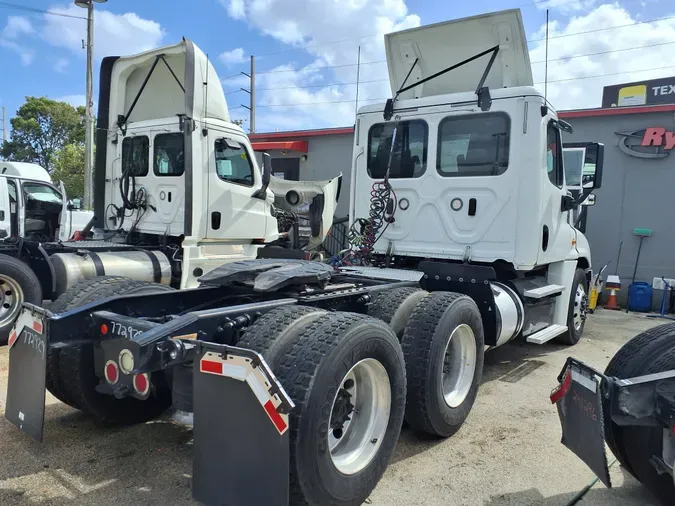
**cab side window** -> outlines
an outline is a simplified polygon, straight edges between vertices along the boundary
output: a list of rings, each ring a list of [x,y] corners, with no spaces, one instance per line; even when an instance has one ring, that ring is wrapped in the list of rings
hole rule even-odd
[[[122,171],[130,176],[139,177],[147,176],[148,172],[149,152],[149,140],[147,136],[136,136],[134,137],[125,137],[122,143]]]
[[[215,141],[214,151],[215,155],[216,173],[221,180],[237,184],[248,186],[253,186],[253,165],[249,154],[243,144],[232,140],[222,138]]]
[[[181,176],[184,172],[184,137],[182,133],[171,133],[169,134],[160,134],[155,136],[153,145],[154,151],[153,171],[156,176]]]
[[[547,169],[548,176],[551,183],[562,189],[564,183],[563,166],[563,155],[561,137],[559,129],[556,127],[553,121],[548,123],[547,132],[547,143],[546,147]]]

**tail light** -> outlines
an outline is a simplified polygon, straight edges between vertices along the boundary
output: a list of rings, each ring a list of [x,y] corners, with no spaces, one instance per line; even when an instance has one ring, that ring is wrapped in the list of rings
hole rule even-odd
[[[114,361],[110,360],[105,364],[104,371],[104,375],[107,382],[112,385],[116,384],[119,378],[119,372],[117,364]]]
[[[150,386],[150,379],[148,374],[139,374],[134,376],[133,381],[133,385],[135,390],[137,394],[144,396],[149,392]]]
[[[133,353],[129,349],[124,349],[119,353],[119,357],[118,357],[120,368],[124,374],[130,374],[133,370],[135,365]]]

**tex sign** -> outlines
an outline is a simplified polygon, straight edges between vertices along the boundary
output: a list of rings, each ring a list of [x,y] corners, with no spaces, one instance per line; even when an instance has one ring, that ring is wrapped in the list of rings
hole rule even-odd
[[[618,146],[623,152],[631,156],[642,158],[666,158],[675,148],[675,132],[669,131],[665,128],[661,127],[651,127],[633,132],[614,132],[621,137]]]

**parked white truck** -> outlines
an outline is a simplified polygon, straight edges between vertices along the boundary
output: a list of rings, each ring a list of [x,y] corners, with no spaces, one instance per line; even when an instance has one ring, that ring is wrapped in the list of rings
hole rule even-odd
[[[5,344],[23,302],[42,304],[44,292],[40,275],[42,270],[40,263],[31,261],[30,251],[45,242],[66,241],[77,231],[85,228],[93,216],[93,212],[79,210],[68,198],[63,184],[53,184],[47,171],[37,164],[21,162],[0,161],[0,344]]]
[[[124,227],[127,237],[166,237],[163,251],[173,251],[182,258],[181,286],[200,286],[176,292],[160,285],[117,277],[93,278],[69,288],[48,311],[26,304],[12,336],[6,417],[29,435],[42,439],[45,388],[68,404],[102,421],[125,423],[149,420],[172,406],[177,420],[194,420],[193,496],[208,504],[263,504],[362,505],[390,463],[404,417],[413,429],[447,438],[459,429],[470,412],[481,382],[484,347],[500,346],[520,336],[538,344],[556,338],[569,345],[577,343],[584,327],[590,252],[586,239],[573,225],[571,214],[590,194],[592,188],[570,188],[565,179],[562,132],[569,128],[533,84],[520,11],[509,11],[390,34],[385,38],[393,97],[387,104],[363,107],[357,115],[350,201],[353,248],[336,269],[324,263],[289,259],[249,259],[259,244],[277,238],[280,220],[273,209],[307,210],[319,240],[327,230],[335,200],[334,182],[268,192],[269,166],[257,167],[244,132],[227,122],[227,108],[217,75],[203,54],[190,42],[128,58],[103,60],[97,168],[97,224],[110,234]],[[601,186],[603,146],[587,144],[583,156],[593,168],[593,188]]]

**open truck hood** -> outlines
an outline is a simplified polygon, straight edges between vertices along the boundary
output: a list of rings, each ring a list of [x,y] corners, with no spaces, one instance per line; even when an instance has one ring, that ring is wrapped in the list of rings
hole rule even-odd
[[[132,56],[115,58],[110,83],[109,128],[114,132],[116,125],[120,125],[120,118],[126,118],[125,123],[184,115],[195,120],[212,118],[229,121],[229,113],[225,97],[215,69],[204,53],[191,40],[183,39],[179,44],[163,47]]]
[[[500,50],[483,86],[494,88],[529,86],[534,85],[522,18],[519,10],[507,10],[500,12],[440,23],[385,35],[386,52],[392,96],[401,88],[416,59],[419,59],[404,85],[412,84],[498,45]],[[485,70],[491,56],[489,54],[402,93],[400,99],[417,98],[475,90]]]

